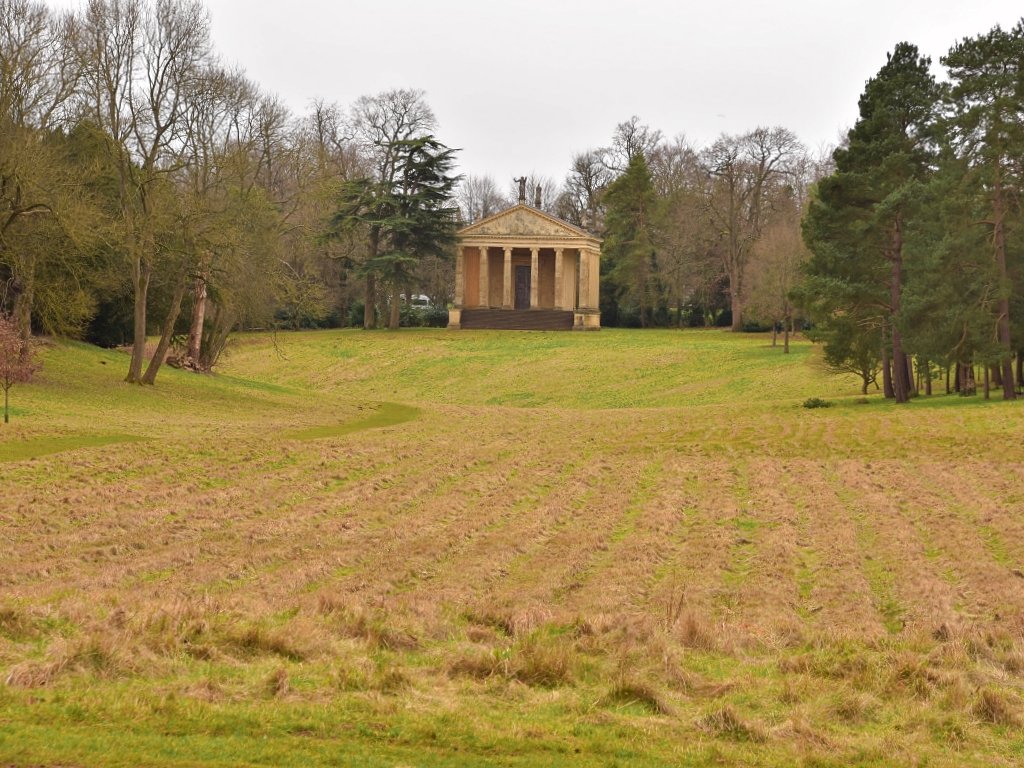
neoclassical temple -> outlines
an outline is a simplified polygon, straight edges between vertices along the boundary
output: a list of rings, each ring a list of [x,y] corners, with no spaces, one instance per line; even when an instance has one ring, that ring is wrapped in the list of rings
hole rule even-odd
[[[530,330],[596,330],[600,329],[599,288],[600,240],[583,230],[526,204],[522,190],[519,204],[461,229],[456,258],[455,307],[449,311],[449,328],[496,328]]]

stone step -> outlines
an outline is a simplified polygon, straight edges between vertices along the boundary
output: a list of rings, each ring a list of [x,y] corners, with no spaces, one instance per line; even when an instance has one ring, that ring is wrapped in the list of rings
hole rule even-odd
[[[461,315],[461,327],[465,329],[543,330],[572,330],[574,314],[572,311],[547,309],[515,310],[489,309],[463,309]]]

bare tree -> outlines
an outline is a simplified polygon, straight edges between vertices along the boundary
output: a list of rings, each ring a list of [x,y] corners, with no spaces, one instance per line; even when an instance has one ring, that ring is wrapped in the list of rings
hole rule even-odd
[[[460,182],[456,192],[456,198],[464,224],[470,224],[494,214],[510,204],[509,198],[501,194],[493,177],[489,175],[478,176],[468,175]]]
[[[660,131],[640,122],[640,118],[635,115],[628,120],[617,125],[614,131],[612,146],[602,151],[602,157],[604,165],[615,175],[624,172],[630,162],[637,154],[641,154],[649,161],[653,153],[664,137]]]
[[[167,214],[158,204],[175,198],[157,192],[181,162],[187,91],[192,88],[210,54],[208,17],[200,3],[193,0],[159,0],[150,8],[138,0],[90,0],[84,12],[81,56],[86,86],[85,106],[91,119],[107,133],[110,158],[117,170],[121,226],[130,269],[134,300],[134,344],[126,382],[142,384],[146,337],[147,302],[149,289],[160,252],[155,239],[159,216]]]
[[[562,192],[556,204],[556,215],[571,223],[595,234],[603,228],[603,208],[602,197],[608,185],[614,177],[613,172],[609,170],[602,160],[601,152],[597,150],[590,150],[574,155],[571,167],[562,186]]]
[[[80,71],[73,53],[77,26],[71,14],[51,14],[44,4],[27,0],[3,0],[0,4],[0,261],[7,265],[16,283],[14,314],[25,340],[30,336],[38,251],[19,242],[18,225],[26,220],[64,215],[71,220],[75,209],[82,209],[84,200],[80,191],[74,191],[73,175],[51,143],[40,139],[67,125],[68,108],[79,80]]]
[[[402,142],[430,134],[436,126],[436,118],[426,101],[424,91],[408,89],[397,89],[370,96],[360,97],[353,106],[350,118],[351,133],[371,168],[373,182],[378,190],[390,190],[395,186],[400,168]],[[364,314],[364,328],[376,327],[375,307],[377,299],[376,274],[371,270],[366,270]],[[365,263],[369,264],[377,257],[380,245],[380,229],[371,225],[367,234]],[[392,301],[397,302],[400,286],[392,286]]]
[[[703,153],[702,160],[707,176],[705,202],[710,219],[722,244],[723,268],[728,278],[733,332],[741,329],[746,290],[745,280],[752,247],[757,240],[771,215],[773,202],[780,187],[789,183],[793,170],[793,161],[803,153],[803,146],[788,129],[777,128],[760,128],[741,136],[722,136]]]

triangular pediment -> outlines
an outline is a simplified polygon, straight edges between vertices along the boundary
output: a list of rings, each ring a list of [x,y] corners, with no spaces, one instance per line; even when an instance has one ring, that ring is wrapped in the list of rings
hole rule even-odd
[[[513,207],[490,216],[460,230],[459,236],[463,238],[476,235],[528,237],[532,236],[595,240],[593,235],[564,221],[525,204],[519,204]]]

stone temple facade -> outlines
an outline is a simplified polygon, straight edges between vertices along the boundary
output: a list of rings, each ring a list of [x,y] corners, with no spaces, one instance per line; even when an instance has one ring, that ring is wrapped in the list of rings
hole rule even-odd
[[[600,326],[599,296],[600,240],[583,230],[527,204],[521,199],[519,204],[479,221],[460,230],[456,257],[455,300],[449,315],[449,328],[499,328],[529,330],[598,330]]]

